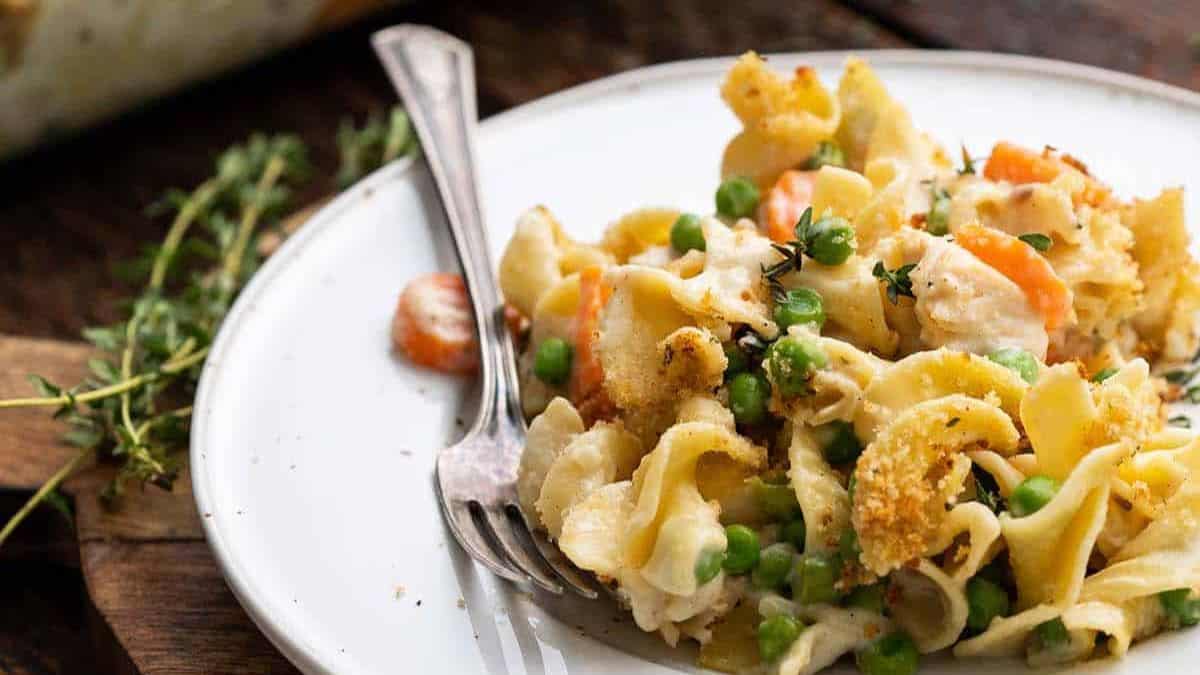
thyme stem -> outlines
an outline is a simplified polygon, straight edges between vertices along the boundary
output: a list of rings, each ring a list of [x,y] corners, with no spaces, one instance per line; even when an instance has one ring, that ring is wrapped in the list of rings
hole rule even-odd
[[[46,481],[22,507],[0,530],[0,547],[5,541],[16,528],[42,501],[51,492],[74,473],[76,469],[94,453],[94,448],[86,448],[81,450],[66,464],[57,471],[51,478]]]
[[[201,184],[193,193],[180,210],[167,233],[153,266],[148,284],[148,290],[156,291],[162,288],[171,261],[188,230],[199,214],[209,205],[219,192],[223,184],[219,179],[213,178]]]
[[[158,400],[171,386],[184,394],[195,381],[194,368],[206,361],[212,340],[236,295],[264,251],[252,246],[257,227],[270,224],[288,207],[291,190],[306,177],[308,167],[304,144],[294,136],[255,134],[217,156],[215,173],[188,193],[172,190],[163,202],[177,211],[158,249],[150,256],[147,282],[123,325],[85,328],[84,337],[108,356],[88,361],[94,377],[68,389],[36,375],[29,376],[40,396],[0,400],[0,409],[56,407],[55,415],[72,427],[62,439],[81,450],[54,474],[0,530],[0,545],[39,504],[56,496],[55,489],[92,457],[119,460],[119,470],[99,497],[106,502],[121,497],[124,482],[134,479],[169,490],[178,473],[169,453],[185,442],[185,427],[193,412],[191,405],[157,413]],[[409,120],[398,108],[389,116],[390,126],[375,121],[360,130],[349,124],[336,138],[344,160],[336,182],[346,185],[388,160],[416,151]],[[207,269],[192,265],[186,285],[168,291],[167,282],[180,248],[195,243],[197,258],[213,262]]]
[[[153,297],[162,289],[170,263],[189,228],[203,210],[208,206],[218,193],[222,182],[214,177],[201,184],[190,196],[172,223],[155,258],[144,297]],[[133,361],[137,348],[141,325],[147,311],[142,307],[134,311],[126,327],[125,346],[122,354],[121,367],[121,379],[130,379],[133,371]],[[131,419],[131,389],[121,392],[121,412],[123,424],[128,431],[134,444],[141,444],[141,435]]]
[[[231,296],[235,287],[252,234],[261,214],[265,197],[283,173],[285,162],[281,156],[274,155],[269,160],[256,187],[256,193],[244,209],[234,243],[224,260],[218,286],[224,299]]]
[[[67,394],[57,397],[23,398],[0,400],[0,409],[30,407],[45,407],[69,405],[73,402],[84,403],[101,399],[135,389],[162,376],[177,374],[202,361],[210,350],[206,347],[181,358],[167,362],[157,371],[138,375],[107,386],[75,395]]]

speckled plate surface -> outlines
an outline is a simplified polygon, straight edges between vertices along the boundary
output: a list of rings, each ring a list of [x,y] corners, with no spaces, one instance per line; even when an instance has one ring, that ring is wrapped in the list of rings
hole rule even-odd
[[[469,383],[416,370],[389,353],[388,325],[396,297],[406,279],[454,264],[430,181],[422,165],[405,161],[381,169],[327,206],[266,264],[239,299],[213,347],[196,400],[191,451],[194,491],[210,545],[233,591],[259,627],[299,668],[308,673],[390,673],[522,675],[612,673],[647,675],[694,670],[691,652],[671,652],[618,617],[610,602],[554,601],[497,582],[461,554],[441,524],[431,484],[434,454],[461,433],[473,398]],[[550,207],[578,238],[596,238],[608,222],[636,205],[667,205],[709,211],[722,149],[739,126],[718,98],[718,85],[731,60],[714,59],[646,68],[588,84],[493,117],[479,128],[478,152],[491,244],[497,257],[520,211],[539,202]],[[1193,222],[1199,210],[1195,157],[1200,157],[1200,95],[1107,71],[1036,59],[971,53],[884,51],[859,53],[870,60],[895,96],[907,103],[917,124],[952,149],[961,142],[981,154],[998,138],[1070,149],[1123,195],[1152,195],[1163,186],[1185,184]],[[1189,673],[1200,659],[1200,635],[1183,632],[1139,644],[1124,661],[1079,665],[1078,673]],[[832,86],[848,53],[814,53],[771,57],[776,69],[809,64]],[[922,673],[1000,673],[1023,669],[1016,663],[959,662],[945,658],[923,661]]]

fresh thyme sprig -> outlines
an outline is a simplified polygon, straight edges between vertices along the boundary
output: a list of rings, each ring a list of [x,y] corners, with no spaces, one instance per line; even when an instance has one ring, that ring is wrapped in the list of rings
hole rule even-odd
[[[386,121],[381,116],[371,115],[362,128],[356,128],[351,120],[344,120],[338,130],[336,139],[341,157],[341,167],[336,178],[337,188],[342,189],[356,181],[371,170],[389,162],[415,149],[416,142],[408,116],[402,108],[396,107],[389,112]]]
[[[960,145],[961,156],[963,167],[957,171],[959,175],[974,175],[976,171],[974,160],[969,153],[965,145],[965,144]]]
[[[897,304],[900,296],[915,298],[912,288],[913,283],[909,275],[916,266],[915,263],[906,264],[894,270],[887,270],[881,260],[877,261],[872,271],[874,277],[886,283],[886,294],[889,301],[893,304]]]
[[[128,482],[148,483],[170,490],[179,472],[179,450],[186,447],[191,413],[190,402],[212,339],[236,297],[262,260],[254,241],[263,228],[277,222],[292,206],[292,190],[310,174],[305,147],[295,136],[256,134],[243,144],[232,147],[217,158],[215,175],[188,192],[172,190],[150,212],[175,214],[160,245],[147,250],[141,261],[128,267],[145,281],[142,291],[132,300],[128,319],[118,325],[86,328],[82,335],[97,348],[98,356],[88,362],[91,376],[73,387],[63,387],[36,375],[29,376],[38,396],[0,401],[0,408],[47,407],[69,426],[62,439],[78,450],[0,530],[0,546],[38,504],[64,505],[57,488],[94,456],[115,461],[119,470],[100,496],[110,506],[121,497]],[[360,130],[345,124],[337,137],[344,161],[337,181],[351,182],[385,162],[413,150],[414,142],[403,110],[392,110],[385,125],[377,118]]]
[[[804,254],[808,248],[810,236],[813,226],[813,210],[810,206],[803,212],[794,229],[795,239],[784,244],[772,243],[771,247],[782,256],[782,260],[769,266],[762,266],[760,271],[764,280],[772,289],[781,288],[781,277],[792,271],[799,271],[802,267]]]

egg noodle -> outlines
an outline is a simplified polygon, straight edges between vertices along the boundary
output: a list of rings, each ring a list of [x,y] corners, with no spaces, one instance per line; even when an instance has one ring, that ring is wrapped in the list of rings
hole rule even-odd
[[[1167,402],[1195,395],[1186,367],[1200,343],[1200,273],[1188,250],[1181,189],[1168,189],[1153,199],[1122,201],[1069,154],[998,143],[986,160],[952,157],[919,130],[865,62],[851,58],[834,92],[805,67],[786,80],[749,52],[729,70],[720,94],[744,127],[725,147],[713,216],[647,207],[617,218],[597,245],[575,242],[544,206],[522,215],[500,265],[506,301],[531,322],[521,361],[522,403],[531,420],[518,491],[525,515],[577,565],[610,586],[640,627],[669,642],[698,641],[701,665],[730,673],[815,673],[850,654],[867,675],[914,673],[920,655],[945,649],[962,658],[1022,655],[1032,666],[1124,654],[1134,641],[1200,621],[1200,463],[1200,445],[1180,417],[1168,421]]]

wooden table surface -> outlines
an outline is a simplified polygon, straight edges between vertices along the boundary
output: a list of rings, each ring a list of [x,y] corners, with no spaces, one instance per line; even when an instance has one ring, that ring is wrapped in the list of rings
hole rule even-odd
[[[469,41],[476,50],[481,115],[487,115],[587,80],[652,63],[755,49],[761,52],[902,47],[958,48],[1015,52],[1084,62],[1200,89],[1196,36],[1200,36],[1200,3],[1187,0],[1080,0],[967,3],[950,0],[812,0],[808,2],[682,0],[585,2],[476,0],[467,2],[419,2],[188,91],[61,144],[0,167],[0,397],[24,391],[23,372],[34,370],[69,381],[81,371],[88,351],[75,341],[82,326],[121,319],[118,301],[127,290],[113,281],[112,267],[160,236],[164,223],[146,218],[142,209],[169,187],[193,185],[208,175],[214,153],[256,130],[297,132],[306,138],[321,174],[330,176],[337,162],[333,134],[341,118],[386,108],[395,99],[366,42],[371,30],[402,21],[434,24]],[[0,673],[287,673],[295,670],[258,633],[225,587],[203,540],[185,477],[173,495],[149,489],[114,515],[95,508],[95,492],[103,476],[99,469],[84,474],[68,485],[78,511],[74,530],[44,513],[30,521],[0,554]],[[0,516],[8,516],[68,454],[56,443],[57,427],[42,412],[0,414]],[[329,187],[318,181],[310,197]]]

